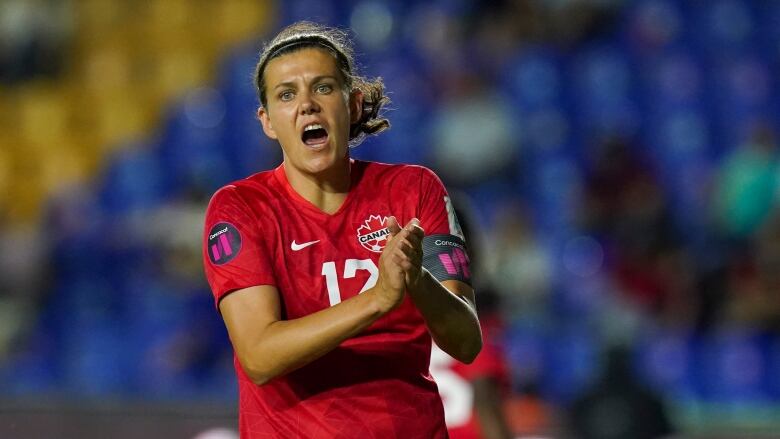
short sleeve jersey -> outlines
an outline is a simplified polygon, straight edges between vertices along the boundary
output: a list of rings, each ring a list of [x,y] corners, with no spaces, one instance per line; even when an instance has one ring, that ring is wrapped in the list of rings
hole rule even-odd
[[[436,175],[424,167],[408,165],[392,165],[352,160],[352,188],[340,209],[332,214],[324,213],[293,190],[286,178],[283,165],[225,186],[214,195],[207,209],[203,252],[206,275],[218,307],[221,299],[235,290],[258,285],[272,285],[279,291],[283,319],[296,319],[332,306],[372,287],[378,279],[378,261],[388,236],[387,217],[394,215],[402,226],[416,216],[427,234],[448,233],[455,227],[446,191]],[[429,373],[431,340],[421,315],[407,296],[400,306],[375,322],[364,331],[308,365],[259,386],[250,381],[236,358],[234,362],[239,382],[239,427],[242,438],[446,438],[442,404],[435,384]]]

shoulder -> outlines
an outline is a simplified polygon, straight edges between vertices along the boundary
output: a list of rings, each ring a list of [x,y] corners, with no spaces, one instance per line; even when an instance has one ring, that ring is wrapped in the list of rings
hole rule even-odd
[[[390,164],[378,162],[360,162],[364,168],[364,172],[367,177],[389,179],[404,181],[411,183],[420,183],[424,184],[432,182],[440,183],[439,177],[430,169],[422,165],[410,164]]]
[[[261,204],[265,201],[269,201],[277,193],[269,189],[274,180],[273,171],[263,171],[239,180],[237,180],[223,186],[214,193],[209,201],[207,211],[211,211],[225,205],[242,205],[247,208],[250,205]]]

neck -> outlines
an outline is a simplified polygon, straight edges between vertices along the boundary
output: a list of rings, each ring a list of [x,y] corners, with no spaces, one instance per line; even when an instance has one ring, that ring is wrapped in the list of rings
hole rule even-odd
[[[337,211],[346,199],[351,186],[351,160],[347,157],[344,162],[335,167],[317,174],[308,174],[291,171],[289,166],[284,167],[286,177],[291,187],[305,199],[324,212],[329,214]]]

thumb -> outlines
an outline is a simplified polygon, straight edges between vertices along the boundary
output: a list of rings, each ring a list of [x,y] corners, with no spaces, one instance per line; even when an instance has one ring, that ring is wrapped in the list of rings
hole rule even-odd
[[[387,225],[390,232],[391,236],[394,236],[398,234],[401,230],[401,228],[397,220],[394,216],[391,216],[387,218]]]

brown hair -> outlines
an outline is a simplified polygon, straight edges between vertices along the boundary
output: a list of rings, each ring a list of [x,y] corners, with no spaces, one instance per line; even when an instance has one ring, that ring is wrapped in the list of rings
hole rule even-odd
[[[306,21],[300,21],[286,27],[264,46],[255,69],[254,81],[262,107],[267,107],[266,87],[264,73],[267,63],[277,57],[305,48],[319,48],[333,54],[344,83],[345,89],[349,92],[360,90],[363,94],[362,114],[360,120],[350,126],[349,146],[356,146],[368,135],[377,134],[391,127],[389,121],[380,114],[380,109],[391,101],[384,93],[384,85],[381,78],[369,79],[358,75],[355,68],[352,44],[347,34],[342,30]]]

